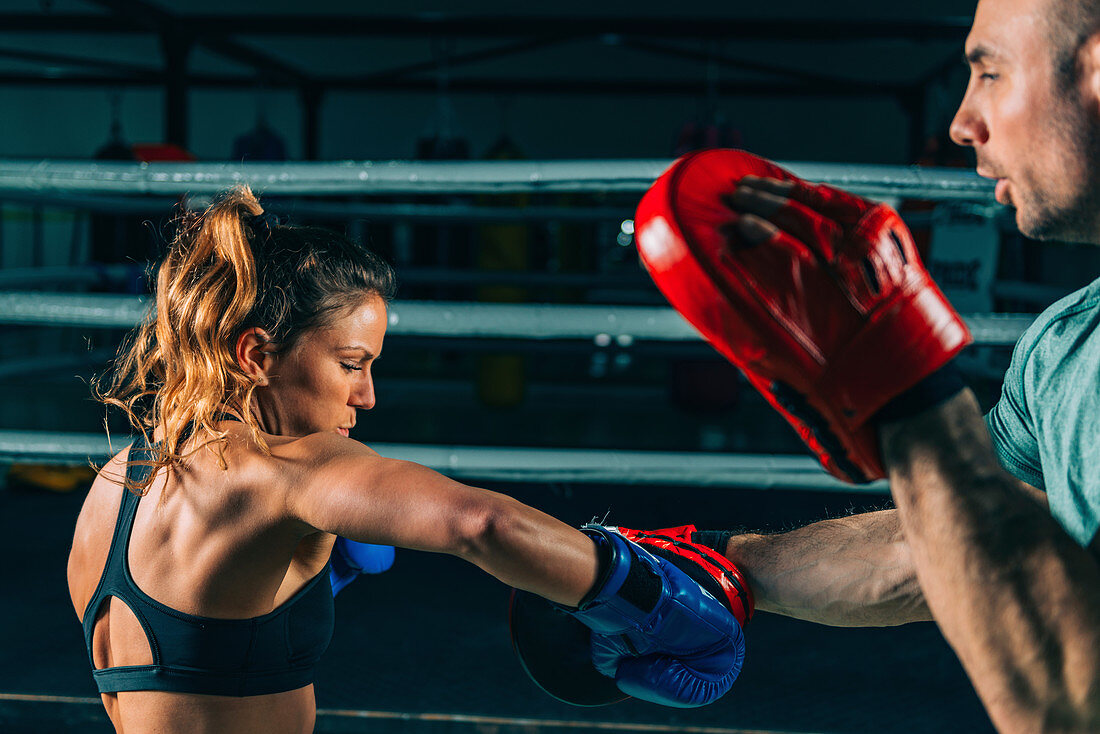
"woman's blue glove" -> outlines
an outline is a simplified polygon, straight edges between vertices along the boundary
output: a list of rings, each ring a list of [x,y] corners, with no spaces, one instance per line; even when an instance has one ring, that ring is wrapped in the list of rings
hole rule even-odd
[[[330,579],[334,596],[360,574],[377,574],[388,570],[393,564],[395,556],[395,547],[387,545],[379,545],[356,542],[342,537],[337,537],[330,559]]]

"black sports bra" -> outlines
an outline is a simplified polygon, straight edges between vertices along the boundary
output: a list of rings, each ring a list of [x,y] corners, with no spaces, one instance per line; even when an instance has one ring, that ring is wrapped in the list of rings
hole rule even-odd
[[[328,565],[293,597],[268,614],[248,619],[222,619],[193,616],[170,608],[144,593],[133,580],[128,563],[128,547],[140,497],[124,488],[108,559],[97,588],[85,610],[82,624],[94,678],[100,693],[149,690],[232,696],[248,696],[290,691],[312,683],[315,667],[331,640],[334,624],[334,608]],[[121,600],[133,611],[147,636],[154,663],[97,669],[92,658],[93,633],[96,616],[104,601],[113,596]],[[151,468],[128,463],[127,478],[139,482]],[[146,449],[140,437],[131,448],[131,456]]]

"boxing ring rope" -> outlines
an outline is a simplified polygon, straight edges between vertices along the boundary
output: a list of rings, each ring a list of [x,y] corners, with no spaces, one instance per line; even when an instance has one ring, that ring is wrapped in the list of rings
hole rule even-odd
[[[145,268],[136,264],[130,265],[115,264],[107,265],[100,264],[84,266],[52,266],[0,268],[0,291],[63,285],[70,286],[97,286],[113,282],[122,282],[142,275]]]
[[[100,349],[74,354],[26,357],[14,358],[0,361],[0,380],[9,379],[15,377],[67,370],[82,370],[90,368],[97,368],[109,361],[115,356],[115,350]]]
[[[858,487],[841,483],[824,472],[813,458],[798,456],[639,451],[570,450],[528,448],[491,448],[371,443],[381,455],[413,461],[458,479],[522,482],[555,482],[670,485],[888,493],[884,481]],[[391,304],[389,329],[392,334],[437,337],[591,340],[596,346],[629,348],[636,340],[685,341],[701,338],[673,309],[658,307],[413,302]],[[143,317],[148,300],[139,296],[0,292],[0,323],[131,328]],[[0,431],[0,462],[83,464],[90,458],[101,461],[111,454],[107,438],[94,434]],[[986,314],[966,317],[978,344],[1011,345],[1034,317]]]
[[[497,284],[536,288],[602,288],[609,289],[642,288],[652,292],[652,282],[641,270],[631,273],[540,272],[507,270],[485,270],[413,266],[401,268],[399,279],[401,285],[448,285],[472,287]],[[45,287],[94,287],[115,284],[129,284],[142,281],[148,268],[148,263],[135,263],[124,265],[107,265],[16,267],[0,269],[0,292]]]
[[[235,184],[247,183],[267,196],[337,196],[542,193],[640,193],[671,163],[666,160],[567,161],[267,163],[144,163],[0,160],[0,201],[134,211],[174,205],[203,206],[208,197]],[[414,461],[461,480],[678,485],[887,493],[885,481],[857,487],[834,480],[809,456],[371,444],[382,455]],[[664,307],[466,303],[410,301],[390,305],[390,334],[421,337],[587,341],[598,347],[629,348],[636,341],[689,342],[700,338],[677,312]],[[781,164],[806,179],[835,185],[865,196],[913,198],[973,205],[993,213],[993,184],[967,171],[899,166],[796,163]],[[50,271],[0,273],[0,324],[131,328],[143,318],[148,301],[140,296],[4,291],[50,284]],[[280,204],[299,214],[339,217],[483,221],[514,221],[552,219],[593,220],[627,218],[630,212],[608,207],[530,207],[295,201]],[[101,462],[111,454],[108,439],[100,434],[0,431],[0,463],[85,464],[90,458]],[[1012,345],[1034,317],[981,314],[966,317],[978,345]],[[52,274],[75,285],[99,282],[106,274],[85,275],[72,268]],[[107,277],[126,276],[121,269]]]
[[[630,207],[584,206],[546,206],[542,205],[512,206],[453,203],[432,204],[403,202],[371,203],[352,201],[324,201],[296,198],[267,201],[264,206],[279,214],[327,219],[368,219],[378,221],[410,221],[438,223],[564,221],[612,221],[631,218],[634,212]],[[181,204],[188,210],[202,210],[212,202],[211,195],[161,196],[126,196],[118,193],[105,195],[38,190],[0,189],[0,201],[20,205],[89,210],[104,214],[127,215],[163,215]]]
[[[651,282],[643,272],[629,273],[588,273],[458,269],[412,266],[401,269],[400,280],[402,285],[424,285],[472,287],[497,284],[531,288],[602,288],[606,290],[639,289],[652,290]],[[142,280],[149,265],[135,263],[128,265],[107,265],[16,267],[0,269],[0,292],[40,287],[94,287],[115,284],[129,285]],[[1017,281],[1000,280],[992,284],[992,292],[995,297],[1045,306],[1069,294],[1070,290],[1064,287]],[[1025,317],[1010,315],[997,315],[996,319]]]
[[[453,162],[381,161],[246,163],[141,163],[44,160],[40,161],[0,160],[0,199],[6,192],[26,200],[37,195],[44,204],[53,196],[119,194],[151,196],[212,194],[245,182],[266,195],[330,196],[335,195],[441,194],[574,193],[643,192],[672,162],[668,160],[465,161]],[[966,170],[881,165],[787,162],[780,164],[807,180],[838,186],[864,196],[910,198],[993,204],[994,183]]]
[[[641,451],[448,446],[371,442],[371,448],[383,456],[415,462],[456,479],[506,482],[708,486],[733,488],[863,492],[884,495],[888,490],[886,482],[855,486],[842,483],[824,472],[810,456]],[[101,434],[1,430],[0,435],[0,463],[22,463],[84,465],[90,460],[101,463],[130,442],[128,437],[116,437],[112,442]]]
[[[630,347],[637,340],[668,341],[693,341],[702,338],[675,310],[665,307],[586,305],[473,303],[466,302],[399,301],[390,305],[388,333],[401,336],[561,340],[590,340],[598,346]],[[0,293],[0,324],[133,328],[144,316],[147,300],[140,296],[101,294],[67,294],[7,291]],[[1035,317],[1030,315],[994,314],[972,314],[964,317],[978,345],[1006,346],[1014,343]]]

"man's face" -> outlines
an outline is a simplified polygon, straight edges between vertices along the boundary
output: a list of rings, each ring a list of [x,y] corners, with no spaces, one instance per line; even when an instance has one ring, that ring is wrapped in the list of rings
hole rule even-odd
[[[965,49],[971,73],[968,89],[950,128],[953,141],[975,148],[978,174],[997,179],[996,200],[1016,208],[1016,223],[1022,233],[1033,238],[1100,243],[1100,176],[1096,169],[1100,164],[1100,125],[1095,110],[1087,105],[1093,94],[1073,80],[1060,81],[1055,65],[1057,53],[1050,38],[1050,0],[980,0]]]

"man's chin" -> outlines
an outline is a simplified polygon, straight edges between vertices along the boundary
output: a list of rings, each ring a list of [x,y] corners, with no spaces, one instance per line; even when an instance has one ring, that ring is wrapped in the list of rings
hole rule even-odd
[[[1092,223],[1074,222],[1062,220],[1052,216],[1042,217],[1027,217],[1025,210],[1017,209],[1015,219],[1017,227],[1021,234],[1033,240],[1081,244],[1100,244],[1100,228]]]
[[[1021,215],[1021,210],[1016,210],[1015,220],[1017,228],[1022,235],[1030,239],[1040,241],[1055,241],[1061,239],[1056,228],[1049,222],[1041,222],[1026,218]]]

